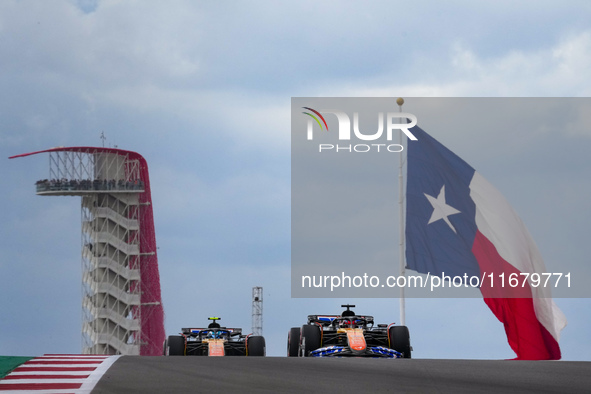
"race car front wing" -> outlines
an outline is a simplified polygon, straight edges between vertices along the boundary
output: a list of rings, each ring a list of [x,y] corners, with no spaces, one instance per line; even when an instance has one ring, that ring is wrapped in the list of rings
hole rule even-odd
[[[314,350],[309,353],[310,357],[360,357],[371,357],[394,358],[403,358],[403,354],[392,349],[380,346],[367,347],[363,353],[353,352],[348,346],[339,346],[335,345],[321,348]]]

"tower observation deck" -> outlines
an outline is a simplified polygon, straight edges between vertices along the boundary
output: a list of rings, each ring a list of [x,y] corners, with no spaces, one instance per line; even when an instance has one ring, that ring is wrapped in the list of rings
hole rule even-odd
[[[15,158],[49,152],[49,178],[36,182],[36,194],[44,196],[81,196],[82,245],[82,354],[161,355],[165,336],[158,264],[148,168],[146,160],[138,153],[119,149],[92,147],[62,147],[10,157]]]

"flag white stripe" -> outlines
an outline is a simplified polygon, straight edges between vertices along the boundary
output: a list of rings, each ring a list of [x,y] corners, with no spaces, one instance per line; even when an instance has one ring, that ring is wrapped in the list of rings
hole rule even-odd
[[[494,245],[497,251],[502,258],[522,273],[542,273],[547,272],[543,259],[534,241],[525,225],[502,194],[491,184],[476,171],[470,183],[470,196],[476,207],[476,214],[475,219],[478,230]],[[551,298],[551,289],[541,286],[532,288],[532,293],[535,312],[539,321],[558,342],[560,332],[566,325],[566,318]]]

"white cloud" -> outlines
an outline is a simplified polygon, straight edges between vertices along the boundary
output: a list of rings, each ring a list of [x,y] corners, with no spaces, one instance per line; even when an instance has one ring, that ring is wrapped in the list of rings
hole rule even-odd
[[[326,95],[343,96],[366,96],[449,97],[491,96],[508,97],[528,97],[532,96],[553,97],[572,96],[585,97],[591,95],[591,31],[586,30],[566,37],[554,44],[550,43],[542,49],[536,50],[521,49],[503,53],[497,56],[484,55],[462,43],[457,41],[450,44],[447,58],[432,65],[429,72],[436,77],[427,82],[425,76],[421,74],[421,66],[416,73],[410,72],[410,77],[404,77],[411,82],[382,82],[386,80],[395,80],[397,75],[389,74],[379,79],[379,83],[368,84],[347,83],[345,87],[323,85],[317,92],[330,92]],[[410,63],[409,70],[421,65]]]

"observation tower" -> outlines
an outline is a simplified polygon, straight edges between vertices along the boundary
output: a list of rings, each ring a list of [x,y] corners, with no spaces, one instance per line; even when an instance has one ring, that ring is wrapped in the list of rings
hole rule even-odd
[[[60,147],[14,156],[10,159],[42,153],[49,153],[49,178],[36,182],[36,194],[43,196],[81,196],[82,264],[82,354],[161,355],[165,337],[155,234],[147,161],[138,153],[119,149],[92,147]]]

